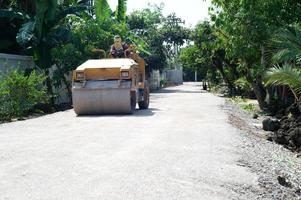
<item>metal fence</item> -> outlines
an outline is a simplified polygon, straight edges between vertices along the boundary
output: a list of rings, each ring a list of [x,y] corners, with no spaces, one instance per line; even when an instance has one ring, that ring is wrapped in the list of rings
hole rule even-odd
[[[168,70],[164,71],[163,75],[166,80],[171,83],[179,85],[177,84],[183,84],[183,70],[181,69],[176,69],[174,70]]]

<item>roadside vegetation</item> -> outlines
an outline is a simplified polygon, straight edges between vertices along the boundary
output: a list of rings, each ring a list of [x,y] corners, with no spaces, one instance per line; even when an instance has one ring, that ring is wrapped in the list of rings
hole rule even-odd
[[[300,93],[301,89],[300,80],[301,42],[301,2],[294,0],[240,1],[212,0],[212,6],[210,9],[210,19],[199,23],[192,32],[191,43],[187,47],[182,50],[180,57],[183,63],[185,71],[196,71],[200,80],[205,80],[216,90],[221,87],[223,92],[229,97],[233,97],[237,96],[248,99],[256,99],[261,110],[270,115],[277,117],[280,122],[279,128],[282,134],[278,134],[276,128],[274,140],[279,142],[277,135],[283,138],[283,132],[291,133],[292,137],[297,138],[293,145],[284,142],[288,147],[292,147],[296,150],[301,148],[301,142],[300,126],[293,122],[300,118],[301,104]],[[247,104],[242,107],[246,110],[254,110],[253,104]]]
[[[38,74],[34,71],[28,74],[26,74],[17,70],[12,70],[1,80],[0,85],[0,119],[5,120],[9,120],[15,117],[20,117],[28,115],[32,111],[36,105],[43,103],[47,103],[48,99],[47,92],[44,82],[46,78],[44,75]]]

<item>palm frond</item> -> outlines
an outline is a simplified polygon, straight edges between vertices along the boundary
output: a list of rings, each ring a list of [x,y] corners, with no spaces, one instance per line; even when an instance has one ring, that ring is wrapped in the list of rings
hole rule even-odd
[[[265,76],[265,85],[277,85],[288,86],[296,96],[301,94],[301,74],[299,70],[295,68],[290,65],[285,65],[282,67],[276,66],[268,71]]]
[[[270,53],[273,54],[272,59],[275,62],[297,61],[300,60],[301,56],[301,26],[296,24],[291,27],[287,28],[283,28],[279,29],[271,39],[270,42]]]
[[[112,13],[112,11],[107,1],[108,0],[95,0],[95,12],[96,18],[100,21],[101,21],[110,17]]]

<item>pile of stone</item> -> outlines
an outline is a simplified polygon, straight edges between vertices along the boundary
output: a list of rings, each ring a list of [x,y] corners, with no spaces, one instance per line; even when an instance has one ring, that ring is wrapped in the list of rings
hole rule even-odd
[[[265,119],[263,122],[263,129],[267,131],[273,131],[268,139],[275,142],[285,146],[285,147],[290,149],[294,151],[301,152],[301,114],[298,107],[295,104],[288,109],[286,111],[286,115],[282,116],[277,116],[277,118],[276,119],[270,118]]]

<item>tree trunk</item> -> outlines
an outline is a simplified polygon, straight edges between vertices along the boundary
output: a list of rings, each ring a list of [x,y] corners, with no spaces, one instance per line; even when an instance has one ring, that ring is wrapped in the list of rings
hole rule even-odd
[[[263,44],[260,46],[261,52],[261,65],[265,70],[266,66],[265,53],[265,46]]]
[[[53,91],[51,77],[50,79],[49,69],[48,69],[43,70],[45,71],[46,79],[46,83],[48,94],[50,94],[50,102],[51,106],[54,106],[55,104],[54,95]]]
[[[263,85],[262,81],[262,77],[260,76],[256,77],[256,79],[253,79],[250,73],[249,69],[251,69],[250,65],[246,64],[245,75],[246,78],[248,82],[250,82],[254,91],[256,98],[258,102],[259,106],[261,110],[265,110],[267,107],[265,100],[266,96],[266,91]]]
[[[234,95],[232,94],[236,92],[235,89],[234,85],[231,81],[227,76],[223,68],[223,64],[222,61],[221,61],[217,58],[215,57],[213,61],[213,63],[218,71],[219,71],[222,76],[223,79],[227,85],[229,89],[230,96]]]
[[[266,101],[265,103],[266,92],[264,86],[263,86],[261,78],[258,78],[254,81],[252,81],[252,84],[251,84],[253,88],[254,92],[259,104],[260,109],[262,110],[266,109]]]

